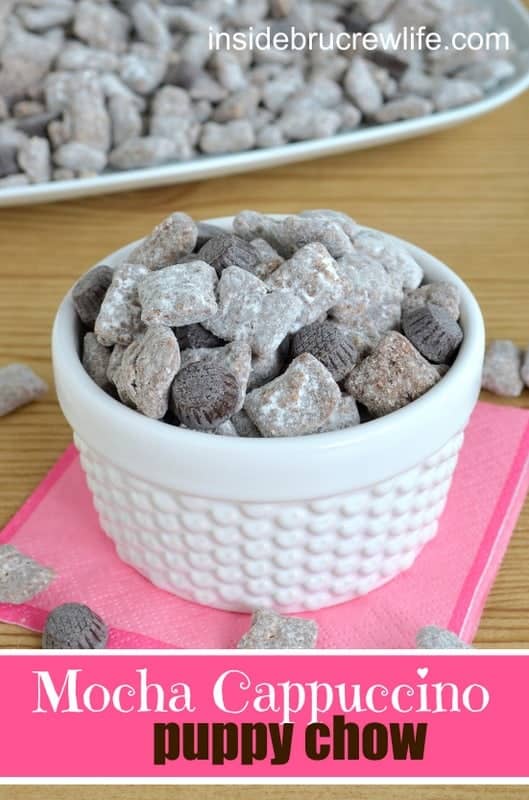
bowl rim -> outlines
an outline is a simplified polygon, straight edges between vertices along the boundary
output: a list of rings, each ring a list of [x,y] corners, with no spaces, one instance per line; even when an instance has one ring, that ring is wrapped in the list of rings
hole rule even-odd
[[[409,417],[432,402],[443,402],[443,397],[452,393],[470,365],[475,366],[476,355],[482,351],[484,343],[484,323],[479,304],[468,286],[451,268],[424,250],[396,236],[377,230],[406,248],[424,268],[424,261],[446,273],[445,280],[457,286],[460,294],[461,308],[460,323],[464,333],[464,338],[456,358],[447,373],[430,389],[423,395],[402,408],[382,417],[351,427],[335,431],[284,437],[247,437],[225,436],[178,427],[145,416],[110,396],[91,379],[83,368],[75,334],[64,340],[63,335],[75,316],[72,299],[73,284],[60,304],[53,327],[52,346],[54,362],[57,357],[68,359],[72,379],[81,381],[82,391],[101,406],[101,410],[122,415],[124,419],[149,434],[160,429],[162,422],[164,433],[178,445],[178,441],[201,444],[206,436],[211,448],[220,454],[227,450],[252,448],[285,450],[300,446],[301,441],[307,447],[324,449],[351,445],[362,442],[370,435],[383,435],[384,430],[398,423],[405,423]],[[130,250],[141,242],[143,237],[120,248],[99,261],[82,275],[102,264],[109,264],[113,268]],[[203,220],[208,223],[224,227],[231,225],[233,217],[221,217]],[[287,215],[269,214],[277,218]],[[360,226],[366,230],[375,230],[366,226]]]

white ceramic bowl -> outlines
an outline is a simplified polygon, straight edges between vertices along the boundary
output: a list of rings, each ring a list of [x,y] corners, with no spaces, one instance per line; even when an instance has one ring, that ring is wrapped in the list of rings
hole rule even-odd
[[[410,567],[425,544],[435,536],[453,475],[466,426],[478,396],[484,348],[484,326],[479,306],[467,286],[445,265],[418,248],[404,242],[431,280],[448,280],[460,288],[464,341],[453,366],[436,386],[407,407],[380,419],[344,431],[282,439],[253,439],[218,436],[174,427],[145,417],[114,400],[95,385],[83,369],[79,357],[79,328],[69,292],[61,304],[54,324],[52,348],[57,394],[63,411],[72,428],[103,530],[113,539],[120,556],[158,586],[184,598],[218,608],[242,611],[271,606],[287,612],[311,610],[336,604],[371,591]],[[132,244],[104,259],[104,264],[117,265],[134,245]],[[212,220],[228,229],[232,219]]]

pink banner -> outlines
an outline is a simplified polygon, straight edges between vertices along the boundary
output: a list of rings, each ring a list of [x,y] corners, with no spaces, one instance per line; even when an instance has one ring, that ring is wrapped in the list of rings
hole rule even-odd
[[[529,717],[529,653],[502,655],[469,651],[454,655],[426,653],[378,654],[368,653],[332,654],[169,653],[16,653],[0,656],[1,778],[200,778],[485,778],[524,778],[529,776],[527,721]]]

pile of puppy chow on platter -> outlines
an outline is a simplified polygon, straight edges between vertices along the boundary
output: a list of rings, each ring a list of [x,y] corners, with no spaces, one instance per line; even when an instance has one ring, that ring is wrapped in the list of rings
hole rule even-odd
[[[191,160],[197,157],[281,146],[292,142],[329,137],[354,130],[361,125],[378,125],[432,114],[478,101],[516,73],[526,59],[510,39],[508,48],[453,48],[453,34],[464,32],[485,36],[492,30],[502,33],[490,9],[475,0],[277,0],[181,0],[4,0],[0,6],[0,188],[94,176],[101,173]],[[331,45],[339,34],[375,34],[380,37],[423,26],[439,34],[444,45],[438,49],[367,49],[358,42],[347,50]],[[294,30],[304,35],[317,32],[322,38],[303,48],[277,46],[237,49],[215,36],[269,32],[270,36]]]

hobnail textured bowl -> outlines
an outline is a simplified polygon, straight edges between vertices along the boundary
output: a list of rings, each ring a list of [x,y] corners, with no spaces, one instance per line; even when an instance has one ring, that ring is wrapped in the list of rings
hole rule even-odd
[[[478,397],[484,346],[484,328],[479,306],[468,288],[448,267],[418,248],[401,241],[414,254],[430,280],[447,280],[457,285],[461,293],[464,342],[452,368],[433,389],[407,407],[388,416],[345,431],[282,439],[250,439],[219,436],[176,428],[145,417],[115,401],[96,386],[85,373],[79,359],[80,332],[69,292],[60,307],[54,325],[52,348],[57,391],[61,407],[72,428],[103,530],[114,540],[119,556],[158,586],[184,598],[221,609],[245,611],[268,606],[287,612],[313,610],[345,601],[375,589],[410,567],[425,544],[435,536],[451,483],[466,425]],[[103,260],[112,266],[122,260],[134,243]],[[211,221],[229,228],[231,218]]]

